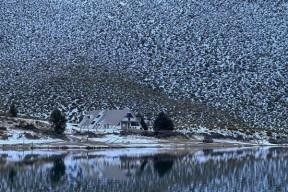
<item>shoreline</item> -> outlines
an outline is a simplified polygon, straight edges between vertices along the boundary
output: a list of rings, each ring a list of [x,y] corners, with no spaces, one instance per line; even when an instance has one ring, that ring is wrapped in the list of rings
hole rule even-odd
[[[114,144],[110,143],[95,142],[91,141],[85,142],[74,142],[68,141],[66,142],[61,142],[41,143],[33,144],[35,143],[27,144],[1,144],[0,146],[1,150],[37,150],[41,149],[46,150],[92,150],[115,149],[124,149],[135,148],[142,149],[146,148],[167,149],[172,149],[176,150],[189,149],[191,150],[196,149],[213,149],[230,148],[261,147],[285,147],[288,145],[274,145],[247,143],[204,143],[200,141],[174,142],[170,142],[148,143],[125,143],[121,144],[117,143]]]
[[[121,130],[107,129],[99,130],[96,132],[87,132],[78,128],[75,124],[68,123],[65,132],[61,137],[51,134],[49,123],[45,121],[34,121],[33,119],[11,118],[10,121],[3,121],[0,125],[1,131],[0,146],[1,150],[35,150],[39,149],[48,150],[91,150],[114,149],[144,148],[165,149],[171,150],[178,149],[192,150],[197,149],[209,149],[232,148],[257,147],[284,147],[288,146],[288,133],[284,132],[274,132],[266,130],[242,130],[244,129],[231,130],[227,128],[223,129],[217,128],[211,130],[204,127],[193,128],[189,129],[175,130],[166,134],[162,134],[138,130],[130,130],[121,134]]]

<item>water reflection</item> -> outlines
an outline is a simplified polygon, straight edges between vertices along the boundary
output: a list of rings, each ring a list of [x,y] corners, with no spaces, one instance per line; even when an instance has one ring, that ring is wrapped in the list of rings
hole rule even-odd
[[[17,172],[15,171],[17,170],[11,169],[9,172],[9,180],[12,184],[13,182]]]
[[[154,168],[158,173],[160,177],[163,177],[168,171],[172,169],[173,163],[174,156],[173,158],[173,156],[165,155],[159,155],[154,157]]]
[[[132,150],[92,151],[69,151],[71,152],[63,151],[0,151],[0,191],[104,191],[221,191],[288,191],[288,184],[286,184],[288,160],[288,150],[285,148],[258,148],[240,149],[236,149],[209,149],[194,151],[188,150],[182,151],[182,150],[170,152],[165,151],[149,153],[147,151],[139,154]]]
[[[63,158],[62,158],[58,156],[57,156],[54,161],[53,166],[50,171],[50,178],[53,184],[58,183],[65,174],[66,170]]]

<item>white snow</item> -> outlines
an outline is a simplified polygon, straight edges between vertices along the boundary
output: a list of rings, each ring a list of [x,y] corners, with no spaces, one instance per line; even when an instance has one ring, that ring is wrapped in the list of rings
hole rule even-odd
[[[10,144],[8,145],[21,144],[34,144],[47,143],[60,142],[63,140],[59,139],[46,138],[38,139],[30,139],[22,138],[18,139],[16,135],[12,135],[14,136],[11,139],[9,136],[8,140],[0,140],[0,145],[5,145]]]
[[[7,129],[8,130],[4,131],[8,138],[9,139],[5,140],[0,139],[0,145],[5,145],[24,144],[33,144],[46,143],[59,142],[63,140],[59,139],[54,139],[47,136],[41,135],[29,130],[16,129],[14,126],[15,125],[11,125],[6,127]],[[26,122],[26,123],[30,123],[35,124],[35,121],[41,122],[46,124],[47,123],[49,122],[45,121],[41,121],[32,119],[16,118],[14,119],[18,120],[22,120]],[[39,137],[39,139],[29,139],[25,137],[25,133],[30,135]]]
[[[122,137],[118,135],[108,134],[101,138],[89,138],[89,140],[94,141],[108,143],[115,143],[124,144],[122,143],[131,144],[129,143],[133,144],[137,143],[138,144],[149,144],[154,143],[154,144],[158,142],[160,140],[153,138],[146,137],[135,135],[130,135],[123,137]]]

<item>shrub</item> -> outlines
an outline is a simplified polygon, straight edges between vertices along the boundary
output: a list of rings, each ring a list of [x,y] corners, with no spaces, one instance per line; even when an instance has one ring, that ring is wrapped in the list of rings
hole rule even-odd
[[[39,139],[39,137],[35,135],[33,135],[29,133],[24,132],[25,137],[28,139]]]
[[[269,131],[265,134],[269,137],[272,137],[272,132]]]
[[[26,122],[24,121],[20,121],[18,125],[20,127],[22,127],[26,126]]]
[[[8,140],[9,136],[10,135],[5,134],[1,136],[1,139],[4,140]]]
[[[213,143],[213,140],[211,136],[206,135],[204,138],[203,143]]]

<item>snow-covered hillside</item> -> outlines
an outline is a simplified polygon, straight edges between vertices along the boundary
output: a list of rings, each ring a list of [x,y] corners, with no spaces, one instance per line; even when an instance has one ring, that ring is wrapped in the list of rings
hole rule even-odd
[[[54,1],[31,0],[27,1],[6,1],[0,4],[0,103],[3,112],[13,99],[19,104],[21,113],[45,117],[55,105],[66,111],[70,119],[76,121],[78,116],[91,105],[97,108],[129,107],[152,117],[162,109],[170,111],[179,122],[186,121],[185,123],[225,125],[229,124],[245,124],[251,126],[273,128],[288,128],[288,77],[288,5],[286,1],[240,0],[225,1],[213,0],[176,2],[164,1],[82,1],[72,0],[66,1],[58,0]],[[212,106],[220,110],[215,110]]]

